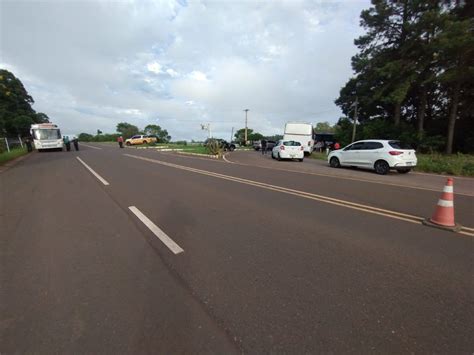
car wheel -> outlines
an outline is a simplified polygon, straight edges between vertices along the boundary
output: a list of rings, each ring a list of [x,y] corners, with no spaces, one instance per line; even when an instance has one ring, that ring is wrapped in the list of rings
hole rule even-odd
[[[279,161],[283,160],[282,159],[279,153],[278,152],[277,159]]]
[[[231,145],[229,150],[231,151],[231,152],[235,150],[235,146],[233,146]]]
[[[340,163],[339,159],[336,157],[332,157],[330,160],[330,166],[334,168],[339,168],[341,166]]]
[[[397,169],[398,173],[405,174],[411,171],[411,168],[406,168],[402,169]]]
[[[127,147],[128,146],[131,146],[131,143],[130,142],[126,142]]]
[[[304,159],[302,158],[297,160],[300,162],[303,162]]]
[[[388,173],[390,169],[389,165],[386,161],[382,160],[379,160],[375,162],[374,167],[376,173],[382,175],[384,175]]]

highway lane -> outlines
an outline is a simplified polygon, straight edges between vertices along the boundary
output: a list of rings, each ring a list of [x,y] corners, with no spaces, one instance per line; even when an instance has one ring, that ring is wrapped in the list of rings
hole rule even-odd
[[[142,233],[167,264],[205,307],[208,313],[247,352],[399,352],[403,351],[432,352],[469,352],[473,345],[470,335],[473,331],[472,239],[426,227],[351,210],[213,177],[182,170],[124,156],[138,151],[105,149],[100,151],[84,151],[80,156],[112,185],[106,189],[110,198],[124,209],[133,204],[158,225],[184,249],[184,254],[176,257],[142,226]],[[190,166],[198,166],[229,173],[228,165],[216,162],[181,158],[154,153],[152,157]],[[138,156],[148,156],[153,154],[142,150]]]
[[[409,214],[424,218],[431,217],[441,193],[445,180],[440,184],[439,191],[413,189],[401,186],[375,184],[368,181],[348,181],[326,176],[316,176],[249,166],[236,165],[208,159],[199,159],[167,153],[159,153],[153,150],[131,149],[123,149],[125,153],[156,159],[162,161],[179,164],[191,167],[273,184],[280,186],[353,202]],[[457,222],[467,227],[474,228],[473,217],[474,211],[474,197],[463,195],[455,195],[455,213]],[[261,164],[264,166],[267,159]]]
[[[75,353],[80,354],[103,353],[236,353],[241,352],[231,337],[208,315],[203,306],[189,291],[183,283],[167,266],[143,236],[142,228],[107,193],[103,186],[74,157],[88,154],[86,149],[77,153],[35,153],[14,167],[0,174],[0,354],[30,353],[41,354]]]

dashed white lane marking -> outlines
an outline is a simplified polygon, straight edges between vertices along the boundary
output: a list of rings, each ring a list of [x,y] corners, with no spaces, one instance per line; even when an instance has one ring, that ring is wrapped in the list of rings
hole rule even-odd
[[[130,211],[142,222],[149,228],[151,232],[171,250],[175,254],[179,254],[185,251],[177,244],[147,217],[135,206],[129,206]]]
[[[109,185],[109,183],[97,173],[81,159],[78,157],[76,157],[81,164],[87,169],[101,182],[105,185]]]
[[[81,142],[81,145],[87,147],[99,150],[103,149],[102,148],[93,146],[86,144],[85,144]]]

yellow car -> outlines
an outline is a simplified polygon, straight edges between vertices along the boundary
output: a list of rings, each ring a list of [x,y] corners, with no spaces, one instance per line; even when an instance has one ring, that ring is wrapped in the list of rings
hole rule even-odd
[[[155,137],[151,137],[147,135],[135,135],[125,141],[125,143],[127,146],[136,145],[146,144],[155,143],[157,142],[157,139]]]

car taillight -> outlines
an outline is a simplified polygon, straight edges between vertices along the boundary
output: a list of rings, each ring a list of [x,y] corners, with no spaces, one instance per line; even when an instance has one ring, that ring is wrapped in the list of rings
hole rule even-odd
[[[389,151],[389,154],[395,156],[403,154],[403,152],[397,151]]]
[[[280,150],[285,150],[285,146],[283,144],[281,147],[280,145]]]

